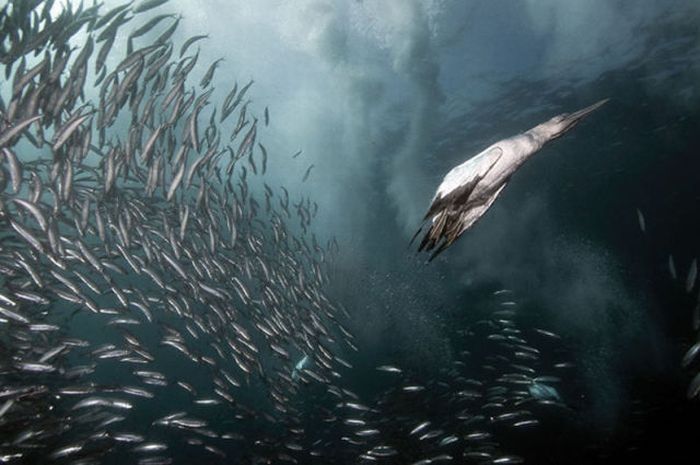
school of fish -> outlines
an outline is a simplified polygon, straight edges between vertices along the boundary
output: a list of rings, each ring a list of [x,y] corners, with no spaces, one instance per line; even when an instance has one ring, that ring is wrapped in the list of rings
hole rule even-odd
[[[57,16],[53,0],[10,0],[0,10],[0,59],[4,76],[0,94],[0,463],[135,463],[146,465],[177,463],[395,463],[421,465],[436,463],[520,464],[524,459],[506,450],[498,439],[499,429],[524,430],[538,428],[537,408],[562,409],[565,402],[553,386],[575,366],[564,359],[551,366],[541,360],[538,344],[559,344],[560,336],[542,329],[518,328],[513,301],[507,290],[496,292],[499,308],[474,326],[453,329],[462,351],[436,378],[394,364],[377,366],[375,375],[388,387],[366,398],[354,392],[348,381],[358,349],[352,329],[352,313],[326,293],[338,247],[333,240],[320,245],[311,227],[318,207],[308,196],[293,200],[285,187],[271,187],[265,182],[269,155],[257,132],[270,121],[267,107],[261,121],[249,111],[251,82],[232,85],[225,98],[213,99],[217,59],[200,78],[193,73],[207,35],[196,35],[180,44],[173,41],[180,16],[159,12],[168,0],[129,1],[106,11],[104,5],[66,4]]]

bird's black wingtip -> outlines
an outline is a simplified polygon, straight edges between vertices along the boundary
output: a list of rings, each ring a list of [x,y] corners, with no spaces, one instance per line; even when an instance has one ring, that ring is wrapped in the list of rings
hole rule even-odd
[[[414,235],[412,237],[409,243],[408,244],[407,249],[411,247],[413,244],[415,240],[419,235],[422,232],[423,226],[421,225]]]
[[[428,260],[428,263],[432,262],[435,258],[445,250],[449,245],[448,241],[443,240],[437,248],[433,251]]]

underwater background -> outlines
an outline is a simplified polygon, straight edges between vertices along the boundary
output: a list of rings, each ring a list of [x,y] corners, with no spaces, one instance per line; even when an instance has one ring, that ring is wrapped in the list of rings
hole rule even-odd
[[[0,330],[0,461],[10,463],[540,463],[694,463],[699,385],[697,351],[700,284],[696,284],[700,229],[700,3],[692,0],[312,0],[83,2],[16,0],[0,6],[2,127],[2,180],[0,238],[3,308]],[[409,245],[444,174],[494,142],[526,130],[559,113],[575,111],[603,98],[611,100],[574,130],[545,147],[515,175],[493,208],[449,249],[429,263]],[[30,199],[58,226],[58,246],[35,214],[13,198]],[[84,76],[70,66],[94,39]],[[21,76],[47,56],[49,64],[20,86]],[[77,83],[74,97],[56,110],[56,96]],[[4,136],[34,115],[43,117],[10,137]],[[90,300],[90,279],[105,278]],[[76,130],[71,117],[90,114]],[[65,55],[65,70],[51,75]],[[189,37],[207,34],[183,49]],[[142,47],[144,57],[126,63]],[[149,97],[158,103],[145,115]]]

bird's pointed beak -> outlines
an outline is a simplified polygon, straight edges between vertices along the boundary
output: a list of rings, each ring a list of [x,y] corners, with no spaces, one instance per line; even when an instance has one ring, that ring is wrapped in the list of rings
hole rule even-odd
[[[580,121],[587,116],[602,106],[609,101],[609,98],[606,98],[595,103],[585,108],[570,114],[566,115],[563,122],[565,126],[565,131],[573,127]]]

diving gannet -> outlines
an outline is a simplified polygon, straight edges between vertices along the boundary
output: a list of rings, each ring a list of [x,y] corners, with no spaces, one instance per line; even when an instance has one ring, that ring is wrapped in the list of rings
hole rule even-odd
[[[461,234],[472,226],[490,207],[505,187],[513,174],[523,163],[542,148],[545,143],[560,136],[575,126],[578,122],[608,101],[605,99],[574,113],[563,113],[521,134],[497,142],[480,153],[454,168],[447,174],[438,188],[428,211],[423,220],[431,219],[430,226],[419,246],[419,251],[435,249],[431,256],[430,260],[451,245]],[[411,242],[422,232],[422,225]]]

